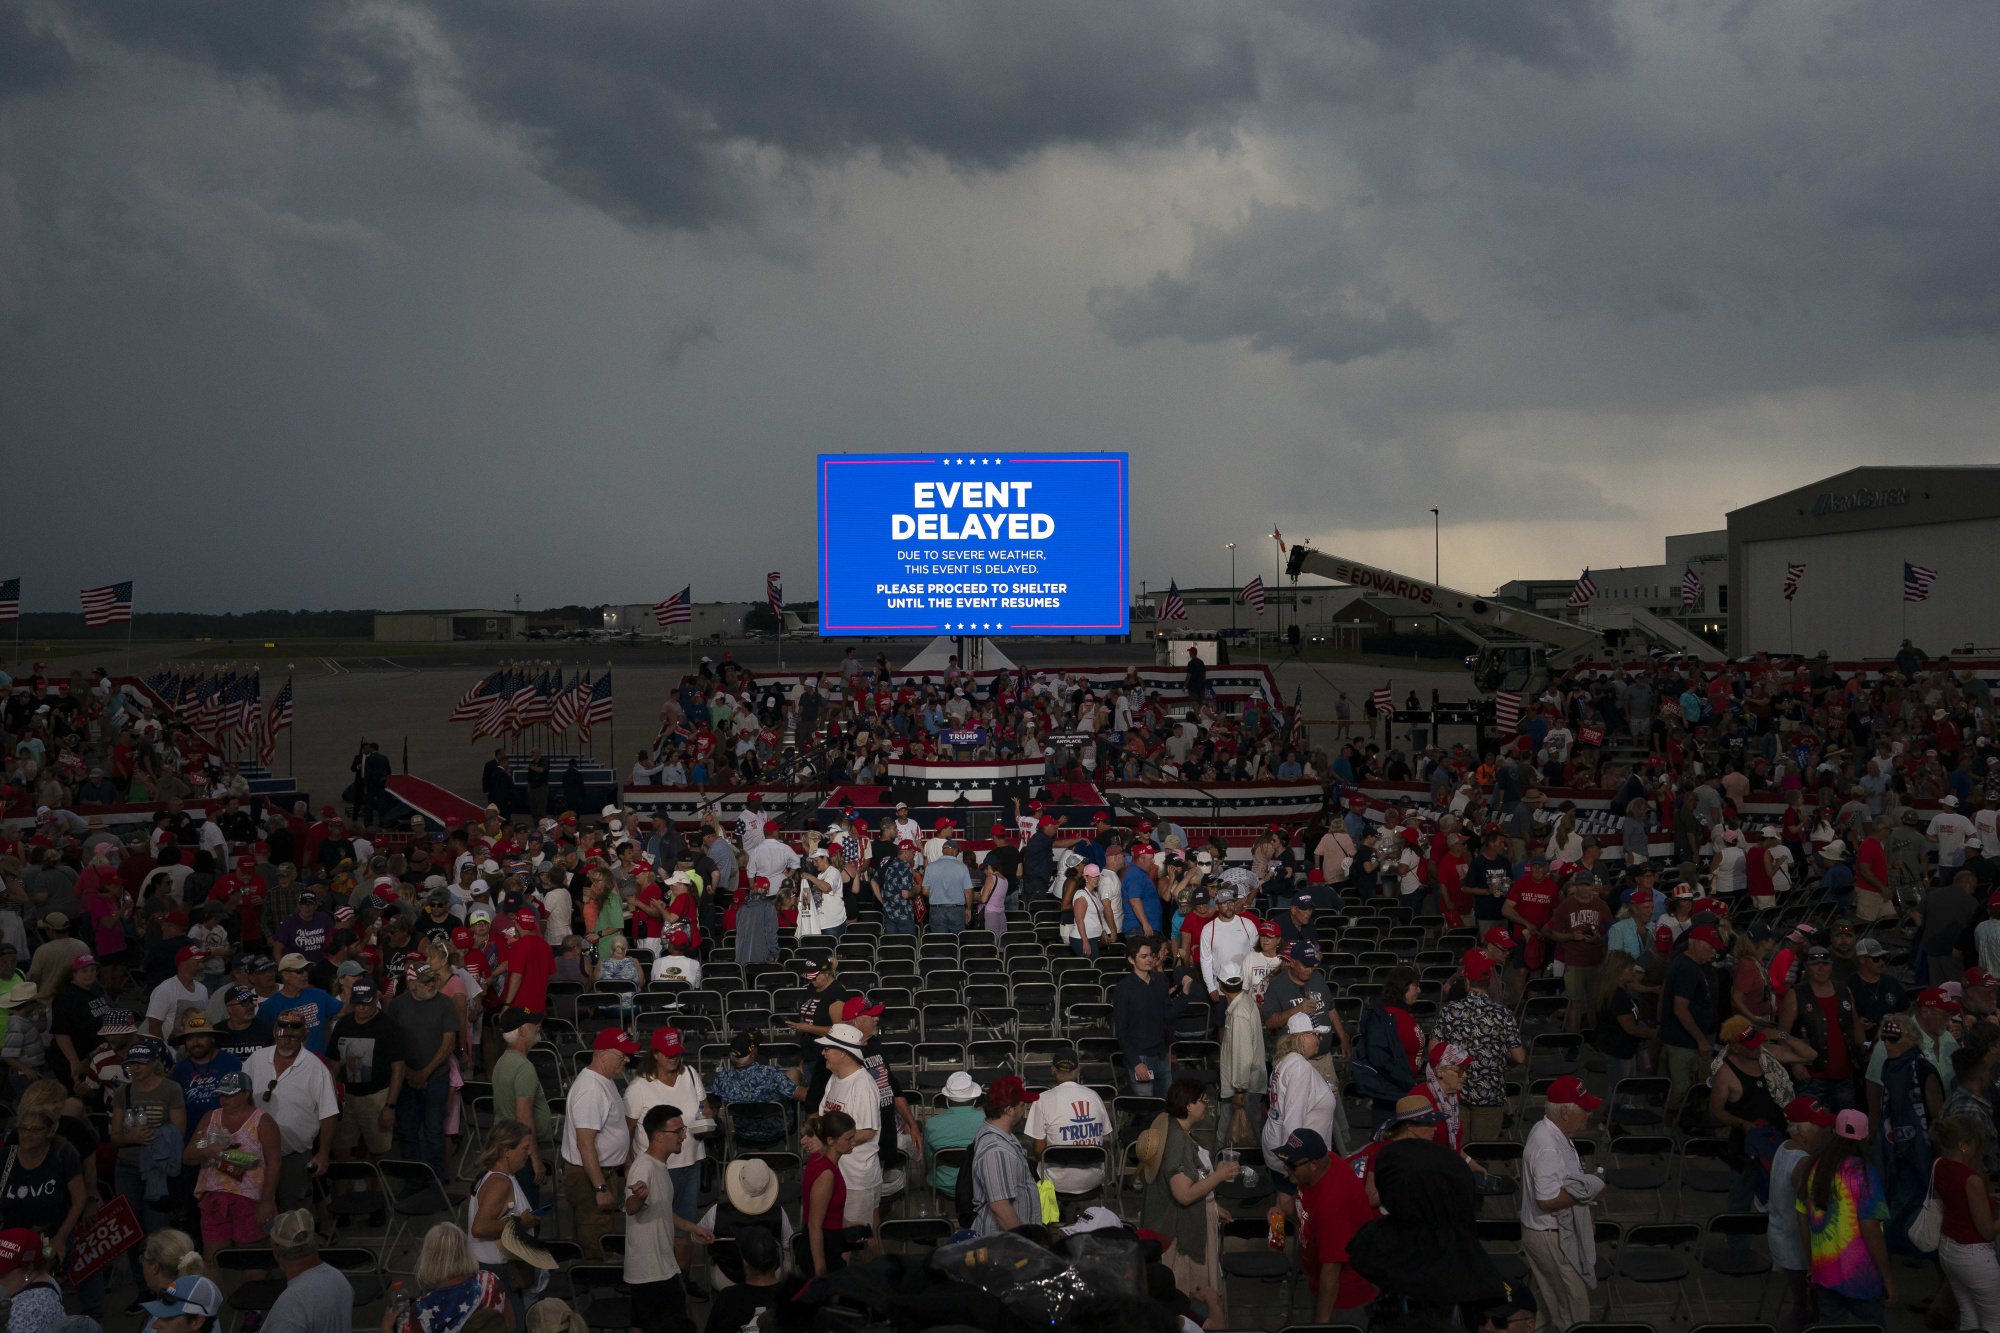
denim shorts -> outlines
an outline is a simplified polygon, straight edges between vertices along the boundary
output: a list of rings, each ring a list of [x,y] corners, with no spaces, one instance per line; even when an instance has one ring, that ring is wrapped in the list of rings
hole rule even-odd
[[[669,1168],[669,1173],[673,1186],[673,1209],[675,1216],[688,1221],[695,1221],[700,1217],[699,1201],[702,1164],[698,1162],[689,1166]]]

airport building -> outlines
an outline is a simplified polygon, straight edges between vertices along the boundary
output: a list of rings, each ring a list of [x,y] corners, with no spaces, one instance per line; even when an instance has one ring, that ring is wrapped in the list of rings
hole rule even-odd
[[[691,607],[691,621],[664,629],[657,620],[652,603],[613,605],[604,607],[601,629],[614,634],[637,633],[650,636],[664,635],[675,639],[735,638],[745,635],[745,618],[757,603],[743,602],[694,603]]]
[[[1727,513],[1728,585],[1733,594],[1727,641],[1731,655],[1826,651],[1837,661],[1892,657],[1905,637],[1935,656],[1971,648],[1984,652],[2000,646],[2000,466],[1861,467]],[[1906,600],[1906,586],[1924,594],[1923,600]]]
[[[525,638],[528,617],[517,613],[492,610],[418,611],[377,614],[374,619],[374,640],[378,642],[443,643],[462,641],[510,641]]]

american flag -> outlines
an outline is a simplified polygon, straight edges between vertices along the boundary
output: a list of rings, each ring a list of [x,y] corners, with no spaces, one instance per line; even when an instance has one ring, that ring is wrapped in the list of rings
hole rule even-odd
[[[579,732],[587,741],[595,726],[611,721],[613,714],[612,673],[608,671],[594,683],[581,712],[579,722]]]
[[[655,604],[653,609],[657,622],[663,627],[690,623],[692,618],[691,585]]]
[[[219,724],[222,710],[221,705],[228,689],[233,682],[233,673],[228,676],[211,676],[203,679],[198,690],[191,724],[197,732],[213,734]]]
[[[126,581],[94,588],[87,588],[80,592],[86,627],[99,627],[116,623],[128,623],[132,621],[133,601],[133,581]]]
[[[1703,587],[1702,581],[1691,565],[1686,567],[1680,587],[1682,610],[1691,610],[1698,606],[1702,598]]]
[[[1566,604],[1573,608],[1587,607],[1596,594],[1597,589],[1589,571],[1586,567],[1574,586]]]
[[[20,612],[20,577],[0,581],[0,623],[18,621]]]
[[[534,705],[536,686],[535,680],[524,671],[516,677],[515,687],[508,705],[507,726],[509,733],[517,732],[528,725],[528,716]]]
[[[544,670],[534,683],[533,691],[520,717],[523,726],[536,726],[548,723],[552,715],[553,700],[552,695],[555,685],[551,683],[549,672]],[[560,675],[558,671],[556,684],[560,684]]]
[[[1905,562],[1903,581],[1903,601],[1908,602],[1927,601],[1932,585],[1938,577],[1938,570]]]
[[[1495,695],[1495,728],[1502,737],[1513,735],[1518,729],[1521,712],[1521,697],[1519,693],[1510,691],[1498,691]]]
[[[1157,609],[1157,621],[1186,621],[1188,618],[1183,600],[1178,592],[1176,583],[1171,580],[1169,590],[1161,597]]]
[[[243,678],[239,685],[235,717],[230,720],[230,728],[242,741],[246,748],[257,744],[262,720],[261,689],[260,677],[254,673]]]
[[[293,682],[289,677],[273,702],[265,722],[260,749],[260,758],[267,764],[275,751],[276,739],[279,733],[292,728],[294,719],[293,690]]]
[[[1242,593],[1245,602],[1254,608],[1254,613],[1260,616],[1264,613],[1266,601],[1265,588],[1259,575],[1253,575],[1252,579],[1244,586]]]
[[[477,683],[465,694],[454,708],[448,720],[454,722],[480,720],[485,714],[490,697],[498,688],[505,673],[497,669]]]
[[[575,722],[580,709],[581,701],[587,692],[588,686],[587,677],[581,672],[577,672],[567,687],[558,687],[551,704],[549,723],[552,729],[559,734],[567,731]]]
[[[481,709],[475,724],[473,737],[475,741],[484,736],[501,737],[509,732],[517,683],[515,672],[502,669],[492,691],[483,698]]]
[[[773,616],[778,620],[781,631],[783,624],[782,609],[783,603],[780,571],[772,571],[767,574],[766,591],[768,604]]]
[[[1372,700],[1378,715],[1387,717],[1392,714],[1394,709],[1393,692],[1389,686],[1378,687],[1372,691]]]
[[[1788,563],[1786,569],[1783,585],[1783,596],[1785,600],[1790,601],[1794,599],[1806,567],[1804,563]]]

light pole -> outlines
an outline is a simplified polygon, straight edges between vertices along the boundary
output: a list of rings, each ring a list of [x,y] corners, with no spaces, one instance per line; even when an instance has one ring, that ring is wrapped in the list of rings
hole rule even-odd
[[[1433,506],[1430,511],[1434,518],[1434,588],[1441,585],[1441,507]],[[1441,617],[1434,620],[1434,633],[1442,635]]]
[[[1232,640],[1237,627],[1236,620],[1236,566],[1235,562],[1236,542],[1227,542],[1226,546],[1230,553],[1231,567],[1231,592],[1230,599]]]

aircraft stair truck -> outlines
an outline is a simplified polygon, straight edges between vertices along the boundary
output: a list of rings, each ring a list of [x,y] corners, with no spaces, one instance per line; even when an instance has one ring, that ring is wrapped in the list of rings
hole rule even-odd
[[[1473,645],[1476,651],[1467,659],[1475,687],[1483,693],[1506,690],[1534,693],[1581,661],[1628,657],[1621,634],[1608,635],[1593,627],[1565,622],[1493,600],[1295,544],[1289,551],[1287,570],[1293,580],[1308,571],[1360,589],[1390,594],[1443,619],[1447,625]]]

